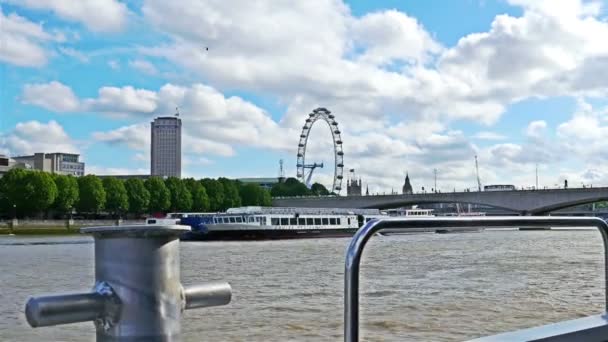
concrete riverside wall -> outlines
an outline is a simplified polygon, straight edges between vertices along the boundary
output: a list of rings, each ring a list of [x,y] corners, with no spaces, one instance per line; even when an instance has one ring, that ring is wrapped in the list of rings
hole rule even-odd
[[[23,227],[32,228],[57,227],[65,227],[67,222],[65,219],[53,220],[22,219],[19,219],[16,228]],[[97,226],[113,226],[116,224],[116,220],[82,220],[78,219],[76,220],[72,220],[71,226],[74,227]],[[121,225],[143,224],[146,222],[142,219],[143,220],[122,220]],[[0,221],[0,228],[9,228],[11,220],[6,220],[4,221]]]

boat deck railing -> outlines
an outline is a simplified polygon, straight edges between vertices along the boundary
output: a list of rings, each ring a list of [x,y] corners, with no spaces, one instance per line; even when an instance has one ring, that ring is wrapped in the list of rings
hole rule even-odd
[[[352,239],[346,251],[344,287],[344,341],[349,342],[359,341],[359,286],[361,257],[367,243],[372,236],[388,228],[405,232],[413,230],[428,229],[432,231],[445,228],[546,228],[593,227],[599,229],[603,240],[604,250],[604,265],[605,289],[608,284],[608,224],[602,219],[591,217],[568,217],[499,216],[495,217],[444,217],[422,218],[390,218],[370,221],[358,230]],[[478,342],[507,341],[608,341],[608,319],[605,308],[604,312],[599,315],[568,321],[486,337],[474,340]],[[608,290],[605,290],[605,307],[608,307]]]

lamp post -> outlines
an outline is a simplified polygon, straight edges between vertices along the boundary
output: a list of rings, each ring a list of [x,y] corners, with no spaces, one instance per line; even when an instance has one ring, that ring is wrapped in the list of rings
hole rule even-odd
[[[17,224],[17,220],[16,209],[17,205],[15,204],[13,204],[12,209],[13,213],[12,214],[12,219],[9,226],[10,228],[10,234],[13,234],[14,229]]]

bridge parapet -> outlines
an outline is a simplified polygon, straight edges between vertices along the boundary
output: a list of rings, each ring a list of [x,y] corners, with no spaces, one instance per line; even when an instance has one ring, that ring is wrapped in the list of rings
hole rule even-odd
[[[542,214],[555,210],[582,204],[590,203],[604,200],[608,200],[608,187],[594,188],[549,189],[535,190],[490,191],[474,192],[445,192],[396,195],[348,196],[328,196],[306,197],[273,198],[273,206],[286,207],[311,207],[334,208],[372,208],[385,209],[417,204],[446,203],[470,203],[490,206],[524,214]]]

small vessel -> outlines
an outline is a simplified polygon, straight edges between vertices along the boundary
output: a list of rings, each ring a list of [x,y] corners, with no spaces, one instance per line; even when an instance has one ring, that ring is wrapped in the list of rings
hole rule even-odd
[[[222,213],[169,213],[165,219],[147,219],[147,224],[159,224],[165,221],[190,226],[191,231],[181,236],[181,240],[253,240],[331,237],[350,237],[364,224],[375,218],[388,217],[377,209],[280,208],[270,207],[248,206],[250,207],[231,208]]]
[[[401,208],[385,210],[386,214],[390,217],[397,217],[401,218],[404,217],[419,218],[436,217],[433,213],[434,209],[423,209],[415,207],[409,209]],[[391,228],[382,230],[379,234],[382,235],[399,235],[403,234],[424,233],[431,233],[435,232],[434,230],[424,229],[412,229],[405,231],[401,229],[389,229]]]

